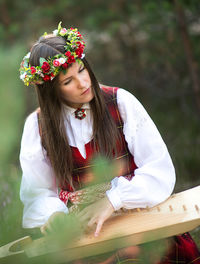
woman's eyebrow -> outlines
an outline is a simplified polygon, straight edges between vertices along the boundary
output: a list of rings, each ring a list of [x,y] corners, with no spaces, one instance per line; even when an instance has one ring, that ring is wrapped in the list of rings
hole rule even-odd
[[[70,76],[66,78],[60,82],[61,84],[72,77],[73,76]]]
[[[71,78],[71,76],[66,78],[65,79],[60,82],[62,83],[69,79],[70,78]]]
[[[72,77],[73,76],[70,76],[66,78],[60,82],[61,84]],[[85,66],[81,64],[78,70],[78,71],[83,67]]]

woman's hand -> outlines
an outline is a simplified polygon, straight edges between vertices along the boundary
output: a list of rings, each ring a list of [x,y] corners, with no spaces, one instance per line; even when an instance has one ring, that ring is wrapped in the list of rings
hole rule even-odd
[[[44,225],[40,227],[40,230],[43,235],[47,235],[48,233],[52,231],[52,224],[55,220],[59,218],[60,219],[62,219],[66,216],[64,212],[56,212],[54,213],[50,216],[48,220]]]
[[[107,197],[106,195],[106,197],[90,205],[82,210],[78,215],[79,218],[80,216],[80,221],[86,222],[87,220],[88,222],[87,226],[88,225],[90,227],[96,224],[95,236],[98,236],[102,227],[103,223],[111,216],[114,211],[114,209],[111,203]]]

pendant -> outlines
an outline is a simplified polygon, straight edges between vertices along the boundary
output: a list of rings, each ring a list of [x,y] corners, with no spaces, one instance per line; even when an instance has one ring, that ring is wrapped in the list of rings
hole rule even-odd
[[[75,118],[79,119],[80,120],[84,119],[86,116],[86,110],[84,109],[79,108],[74,112],[75,114]]]

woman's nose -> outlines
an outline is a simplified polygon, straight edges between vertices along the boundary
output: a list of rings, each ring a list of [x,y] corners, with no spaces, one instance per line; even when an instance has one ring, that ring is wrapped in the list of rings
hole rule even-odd
[[[78,88],[81,88],[79,89],[86,87],[86,80],[82,77],[77,77]]]

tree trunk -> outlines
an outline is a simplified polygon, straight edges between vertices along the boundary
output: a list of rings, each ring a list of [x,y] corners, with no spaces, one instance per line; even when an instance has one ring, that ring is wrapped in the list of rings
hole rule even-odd
[[[200,81],[198,75],[198,64],[195,60],[193,51],[192,46],[189,35],[186,23],[186,19],[184,11],[180,3],[179,4],[179,0],[174,0],[175,8],[177,16],[178,22],[178,26],[179,24],[182,39],[185,53],[186,55],[187,62],[190,73],[191,78],[193,86],[193,89],[195,97],[196,103],[199,112],[200,114]]]

